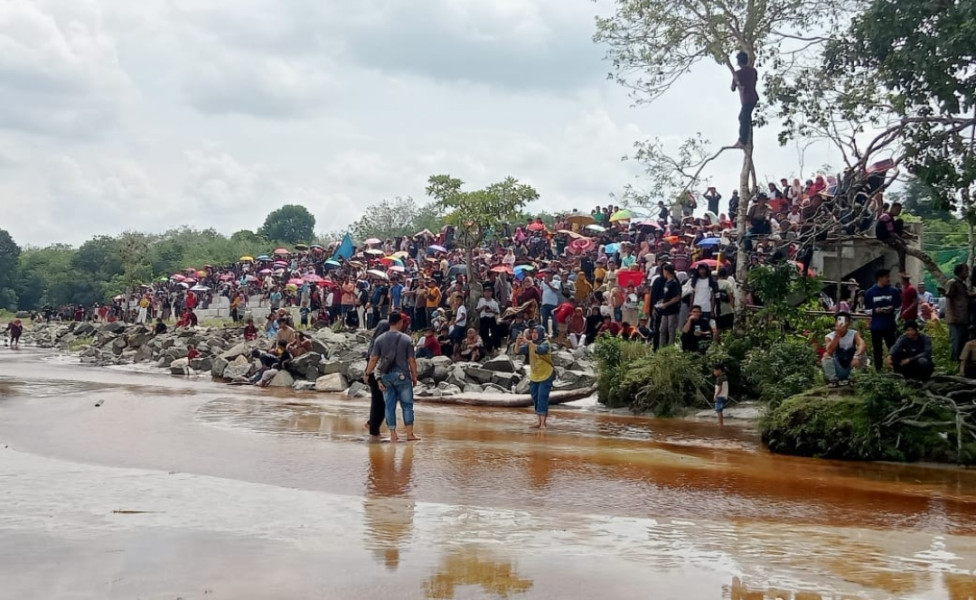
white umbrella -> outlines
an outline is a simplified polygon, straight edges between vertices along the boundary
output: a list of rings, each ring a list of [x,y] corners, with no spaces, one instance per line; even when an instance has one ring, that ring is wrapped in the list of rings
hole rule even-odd
[[[374,238],[369,238],[364,241],[364,244],[369,245],[373,245],[382,243],[380,239]]]
[[[189,289],[192,291],[210,291],[210,288],[207,287],[202,285],[196,285]]]
[[[383,250],[377,249],[368,249],[364,251],[364,254],[375,256],[380,256],[384,254]]]
[[[371,276],[386,280],[388,276],[385,272],[375,269],[371,269],[366,271],[367,274]]]

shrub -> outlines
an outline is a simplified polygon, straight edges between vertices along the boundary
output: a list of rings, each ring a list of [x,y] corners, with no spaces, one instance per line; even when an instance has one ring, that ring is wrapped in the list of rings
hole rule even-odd
[[[644,359],[653,355],[653,346],[637,342],[626,341],[620,338],[604,336],[597,339],[594,345],[594,353],[598,367],[597,384],[598,398],[599,402],[611,408],[627,407],[631,402],[631,398],[623,388],[624,377],[630,368]]]
[[[67,348],[70,353],[79,352],[88,348],[92,343],[94,338],[91,336],[84,336],[76,338],[69,343]]]
[[[686,408],[707,407],[709,403],[711,385],[704,373],[702,357],[695,354],[683,352],[676,346],[661,349],[656,353],[634,363],[628,364],[628,369],[624,375],[622,387],[631,398],[631,409],[635,412],[652,412],[658,416],[672,416],[681,412]]]
[[[788,340],[772,344],[767,350],[756,348],[749,351],[743,364],[743,372],[748,382],[755,388],[761,400],[775,404],[789,397],[800,393],[815,385],[818,380],[819,366],[817,353],[809,343],[803,340]]]
[[[710,377],[713,366],[718,363],[725,365],[729,381],[729,388],[730,394],[733,398],[740,399],[751,395],[750,391],[751,387],[743,375],[743,364],[749,352],[753,347],[753,342],[749,337],[727,335],[722,338],[720,343],[710,345],[705,355],[704,368],[706,377]]]
[[[954,374],[958,372],[959,365],[951,360],[951,349],[948,328],[946,324],[940,321],[929,322],[924,325],[924,333],[930,337],[932,342],[932,346],[933,362],[937,369],[949,373]]]

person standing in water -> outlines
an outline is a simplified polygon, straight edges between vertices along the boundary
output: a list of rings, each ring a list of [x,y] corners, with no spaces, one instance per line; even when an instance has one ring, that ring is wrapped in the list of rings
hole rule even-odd
[[[528,357],[530,368],[530,392],[538,421],[530,427],[537,429],[546,428],[549,398],[555,377],[555,372],[551,356],[549,343],[545,340],[546,334],[545,329],[541,326],[537,326],[529,330],[526,330],[517,345],[519,353]]]
[[[387,424],[390,432],[390,441],[394,443],[398,441],[396,414],[396,408],[398,401],[401,407],[408,441],[420,440],[414,433],[413,389],[417,382],[417,367],[414,346],[411,338],[402,332],[405,323],[400,312],[393,312],[388,319],[390,331],[375,339],[364,377],[365,382],[377,369],[381,375],[378,381],[379,388],[384,391]]]
[[[734,72],[731,90],[739,92],[741,107],[739,115],[739,137],[734,147],[745,149],[751,140],[752,128],[752,115],[759,99],[757,89],[758,75],[756,69],[749,65],[749,58],[746,52],[741,51],[735,56],[739,69]]]
[[[378,380],[373,372],[366,376],[366,382],[370,389],[371,399],[369,419],[366,423],[369,433],[369,439],[370,443],[380,442],[380,428],[383,422],[386,410],[384,392],[380,389]],[[366,354],[367,361],[371,357],[377,339],[391,329],[388,319],[382,319],[377,325]]]

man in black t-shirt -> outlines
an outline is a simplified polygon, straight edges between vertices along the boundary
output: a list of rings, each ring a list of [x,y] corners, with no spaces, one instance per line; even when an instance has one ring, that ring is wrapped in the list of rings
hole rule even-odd
[[[704,353],[708,346],[717,336],[717,327],[715,321],[709,318],[705,318],[700,306],[696,305],[691,308],[688,319],[682,328],[681,343],[683,351]]]
[[[658,334],[659,340],[659,347],[666,347],[675,343],[678,324],[678,315],[680,311],[681,287],[677,280],[674,265],[669,263],[664,265],[662,269],[665,281],[661,301],[654,305],[655,314],[661,315],[661,323]]]

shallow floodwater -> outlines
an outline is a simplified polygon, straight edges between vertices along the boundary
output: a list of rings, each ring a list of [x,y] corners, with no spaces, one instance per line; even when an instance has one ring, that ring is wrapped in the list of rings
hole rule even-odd
[[[225,386],[200,379],[175,378],[145,369],[95,369],[28,351],[0,353],[0,598],[568,598],[783,599],[976,598],[976,472],[953,468],[833,462],[773,456],[763,450],[752,427],[644,419],[603,413],[592,407],[556,407],[547,432],[529,431],[529,410],[417,405],[419,443],[368,445],[364,441],[367,401]]]

